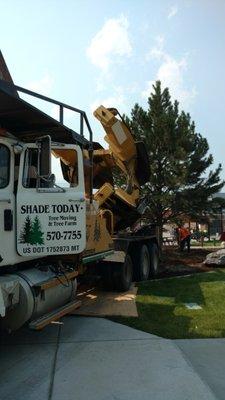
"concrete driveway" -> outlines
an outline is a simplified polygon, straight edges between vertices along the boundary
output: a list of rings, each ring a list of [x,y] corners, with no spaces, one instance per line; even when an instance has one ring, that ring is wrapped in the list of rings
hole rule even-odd
[[[202,400],[225,399],[225,340],[183,340],[173,341],[160,338],[104,319],[69,316],[62,320],[62,325],[52,325],[40,332],[35,332],[24,329],[10,336],[1,337],[0,346],[0,400],[6,400],[153,400]]]

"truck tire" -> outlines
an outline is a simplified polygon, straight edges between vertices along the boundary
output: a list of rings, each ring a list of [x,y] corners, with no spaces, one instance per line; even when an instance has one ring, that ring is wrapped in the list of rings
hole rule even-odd
[[[156,277],[159,272],[159,249],[157,244],[153,242],[154,243],[150,243],[148,247],[149,248],[150,258],[150,272],[151,276]]]
[[[148,245],[144,244],[140,247],[138,254],[137,273],[138,282],[139,281],[147,281],[149,277],[150,273],[150,261],[151,263]]]
[[[133,264],[131,256],[128,253],[125,258],[125,259],[124,263],[118,263],[115,269],[113,274],[114,276],[114,287],[116,291],[125,291],[129,290],[130,287],[132,282],[133,272]]]
[[[108,290],[113,290],[114,288],[114,284],[113,273],[114,267],[113,263],[102,263],[101,266],[101,273],[103,289]]]

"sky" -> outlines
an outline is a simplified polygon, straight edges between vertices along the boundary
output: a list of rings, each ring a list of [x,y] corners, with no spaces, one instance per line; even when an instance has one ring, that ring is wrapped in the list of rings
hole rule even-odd
[[[111,1],[95,0],[38,0],[34,1],[20,0],[0,0],[1,19],[0,30],[0,47],[15,83],[20,86],[36,91],[86,111],[94,132],[94,139],[104,144],[104,132],[93,116],[93,110],[101,104],[118,108],[121,113],[129,114],[134,104],[138,103],[145,108],[155,80],[160,79],[164,87],[169,87],[172,98],[179,100],[180,108],[189,113],[196,124],[196,131],[207,138],[214,161],[214,168],[221,162],[224,169],[222,175],[225,179],[225,137],[224,133],[225,103],[225,0],[157,0],[115,0]],[[47,105],[35,100],[33,103],[54,117],[58,117],[57,106]],[[69,110],[65,115],[65,123],[76,130],[79,122]]]

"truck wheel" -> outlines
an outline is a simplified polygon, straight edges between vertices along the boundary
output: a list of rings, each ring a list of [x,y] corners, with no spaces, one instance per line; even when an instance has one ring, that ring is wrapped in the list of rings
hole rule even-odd
[[[132,282],[133,272],[133,265],[131,257],[129,254],[127,254],[124,263],[118,263],[115,269],[114,274],[114,284],[115,290],[120,291],[125,291],[129,290],[130,287]]]
[[[158,247],[156,243],[152,243],[149,245],[150,261],[150,272],[153,277],[155,277],[159,272],[159,251]]]
[[[149,250],[147,245],[143,244],[140,249],[140,251],[138,255],[139,256],[138,271],[137,270],[138,279],[139,281],[143,281],[148,280],[150,273],[150,257]]]
[[[113,279],[113,263],[102,263],[101,266],[101,275],[102,279],[103,289],[109,290],[113,290],[114,286]]]

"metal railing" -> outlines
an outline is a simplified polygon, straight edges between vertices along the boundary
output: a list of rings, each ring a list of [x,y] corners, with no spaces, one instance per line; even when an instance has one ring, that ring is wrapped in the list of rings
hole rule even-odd
[[[84,136],[84,122],[86,125],[87,129],[89,133],[89,141],[91,145],[93,142],[93,133],[91,128],[86,114],[85,111],[79,109],[62,102],[59,101],[40,94],[24,88],[16,85],[14,85],[14,88],[18,91],[34,97],[38,98],[42,100],[59,106],[59,121],[62,125],[63,124],[64,118],[64,109],[67,109],[79,114],[80,116],[80,133],[79,133],[83,138]]]

